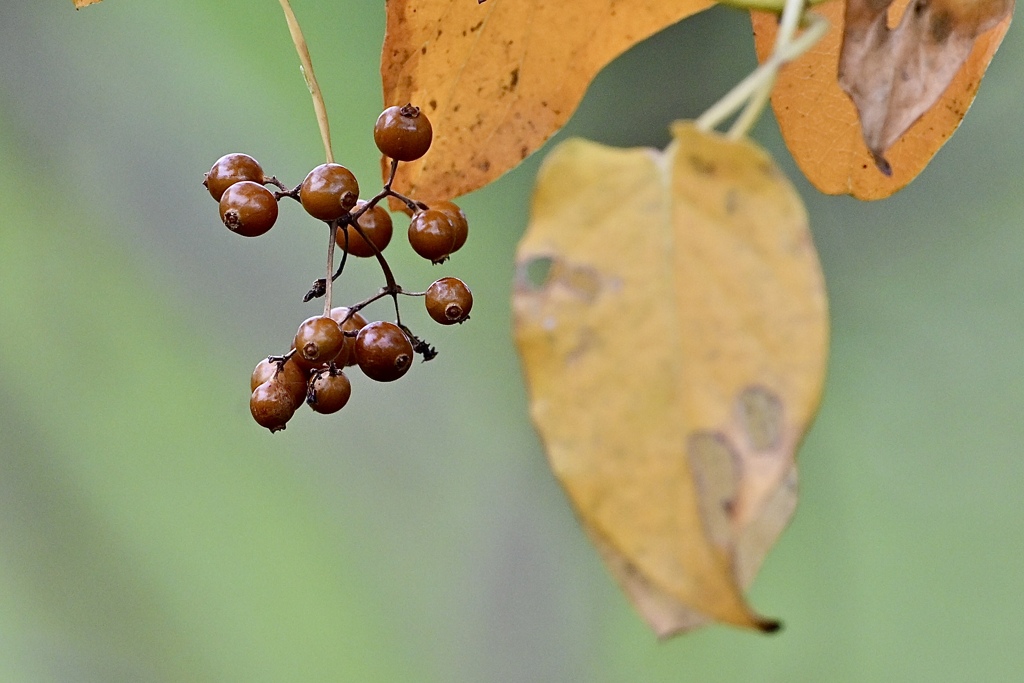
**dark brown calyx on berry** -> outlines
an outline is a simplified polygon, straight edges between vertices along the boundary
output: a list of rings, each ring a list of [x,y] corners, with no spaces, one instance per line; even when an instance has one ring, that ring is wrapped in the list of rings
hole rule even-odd
[[[441,324],[448,325],[463,322],[468,319],[473,303],[472,293],[462,280],[454,277],[445,277],[437,280],[428,288],[425,297],[425,303],[428,313],[432,319]]]

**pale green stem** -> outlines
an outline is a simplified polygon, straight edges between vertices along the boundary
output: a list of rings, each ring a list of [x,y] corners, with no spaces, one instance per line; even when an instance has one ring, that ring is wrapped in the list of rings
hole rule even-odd
[[[827,31],[828,23],[822,16],[804,12],[804,0],[786,0],[775,45],[772,53],[764,63],[745,78],[720,100],[697,119],[696,124],[700,130],[710,131],[742,107],[746,107],[728,133],[729,138],[736,139],[746,134],[759,117],[768,100],[779,70],[785,64],[797,58],[809,50]],[[792,38],[800,22],[801,14],[806,21],[807,27],[796,39]]]
[[[332,308],[333,274],[334,255],[338,225],[337,221],[331,221],[329,224],[329,242],[327,254],[327,269],[325,285],[324,317],[329,316]]]
[[[323,97],[315,76],[307,45],[302,33],[301,28],[288,0],[278,0],[284,12],[289,31],[299,57],[302,71],[307,87],[312,97],[315,112],[324,147],[327,162],[332,163],[334,159],[332,150],[327,112]]]
[[[765,78],[749,99],[744,109],[728,132],[727,137],[734,140],[741,138],[751,129],[758,119],[766,106],[777,77],[777,70]],[[805,9],[805,4],[803,0],[785,0],[773,50],[773,54],[783,50],[792,40]]]

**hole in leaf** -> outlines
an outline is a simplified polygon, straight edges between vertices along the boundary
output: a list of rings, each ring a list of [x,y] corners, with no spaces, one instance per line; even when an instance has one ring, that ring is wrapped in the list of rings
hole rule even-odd
[[[532,290],[538,290],[544,288],[548,283],[554,260],[549,257],[538,257],[531,260],[520,268],[520,274],[527,287]]]

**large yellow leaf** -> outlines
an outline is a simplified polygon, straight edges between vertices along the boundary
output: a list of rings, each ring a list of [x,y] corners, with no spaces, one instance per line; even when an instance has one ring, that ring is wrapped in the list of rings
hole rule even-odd
[[[569,495],[581,521],[627,594],[657,633],[667,635],[711,621],[772,630],[778,623],[756,616],[742,596],[797,503],[794,452],[820,403],[827,351],[827,305],[820,270],[801,201],[767,155],[749,141],[730,142],[681,122],[673,127],[674,143],[663,153],[645,149],[620,150],[574,139],[561,145],[546,159],[537,181],[530,225],[517,251],[517,282],[514,296],[515,334],[529,388],[532,415],[555,473]],[[546,263],[550,271],[538,282],[537,271]]]
[[[966,60],[936,102],[889,148],[889,135],[878,135],[885,140],[885,158],[891,167],[891,175],[885,175],[876,165],[876,157],[865,144],[855,105],[841,88],[837,77],[844,29],[844,3],[834,0],[813,10],[826,16],[831,25],[828,33],[812,50],[783,69],[772,95],[773,108],[789,150],[806,177],[821,191],[830,194],[850,194],[861,199],[881,199],[893,194],[916,177],[959,125],[974,98],[983,76],[1010,23],[1009,15],[974,41]],[[752,12],[757,56],[762,62],[769,56],[775,39],[777,15]],[[897,0],[889,7],[890,27],[902,16],[909,0]],[[878,40],[886,43],[888,33]],[[921,69],[920,60],[912,71]],[[872,4],[886,6],[883,0]],[[975,5],[983,0],[971,0]]]
[[[573,0],[569,2],[540,2],[536,0],[488,0],[482,4],[471,0],[388,0],[387,23],[381,68],[386,105],[412,103],[423,108],[432,122],[435,136],[432,148],[422,160],[401,166],[395,187],[427,202],[458,196],[485,185],[520,163],[563,125],[577,107],[593,77],[613,58],[657,31],[714,4],[709,0]]]

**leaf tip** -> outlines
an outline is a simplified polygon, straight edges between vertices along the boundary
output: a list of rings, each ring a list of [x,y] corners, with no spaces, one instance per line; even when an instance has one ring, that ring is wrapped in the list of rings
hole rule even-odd
[[[769,634],[773,634],[782,630],[783,625],[781,621],[774,619],[764,619],[762,618],[757,620],[756,626],[762,633]]]
[[[883,155],[875,150],[871,150],[871,153],[876,166],[881,173],[887,177],[892,177],[893,171],[891,164],[887,161]]]

